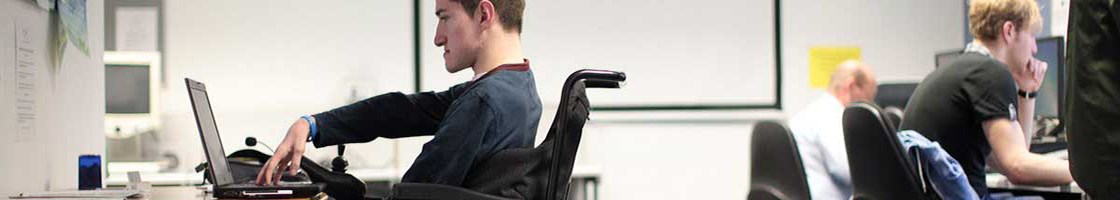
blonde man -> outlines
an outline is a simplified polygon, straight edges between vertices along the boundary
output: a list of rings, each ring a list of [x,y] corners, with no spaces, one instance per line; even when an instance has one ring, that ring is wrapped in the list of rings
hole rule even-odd
[[[932,72],[917,88],[905,112],[906,117],[901,125],[903,130],[914,130],[941,144],[948,153],[960,162],[972,186],[980,197],[989,198],[985,177],[985,166],[989,166],[1006,176],[1012,184],[1045,186],[1068,185],[1072,179],[1067,161],[1029,153],[1029,140],[1032,136],[1035,97],[1047,68],[1046,63],[1031,57],[1037,51],[1035,35],[1041,31],[1041,18],[1038,5],[1032,0],[972,0],[969,11],[970,32],[976,39],[966,47],[965,53],[956,59]]]

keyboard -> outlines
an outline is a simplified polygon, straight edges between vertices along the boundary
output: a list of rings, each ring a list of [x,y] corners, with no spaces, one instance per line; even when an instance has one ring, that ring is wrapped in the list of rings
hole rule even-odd
[[[1063,140],[1059,141],[1047,142],[1035,143],[1031,144],[1030,148],[1030,152],[1040,154],[1044,154],[1061,150],[1065,150],[1067,147],[1067,142]]]

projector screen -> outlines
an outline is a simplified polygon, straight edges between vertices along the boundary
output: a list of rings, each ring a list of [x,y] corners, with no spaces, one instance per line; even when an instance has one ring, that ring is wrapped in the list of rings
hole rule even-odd
[[[553,106],[559,102],[562,83],[571,72],[587,68],[621,71],[627,73],[627,80],[622,89],[589,89],[588,96],[596,110],[677,110],[700,109],[780,109],[778,55],[778,25],[775,0],[704,0],[682,1],[616,0],[569,0],[565,1],[528,1],[524,12],[522,42],[524,54],[530,61],[537,83],[537,88],[544,105]],[[434,1],[418,1],[418,46],[419,50],[418,87],[419,91],[442,91],[455,84],[470,80],[473,72],[468,69],[452,75],[445,70],[441,47],[434,46],[433,40],[437,19],[434,15]]]

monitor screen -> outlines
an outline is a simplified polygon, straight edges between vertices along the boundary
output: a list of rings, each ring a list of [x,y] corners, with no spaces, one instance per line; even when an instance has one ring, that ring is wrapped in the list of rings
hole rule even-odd
[[[893,83],[891,84],[880,84],[877,88],[877,92],[874,100],[881,108],[894,107],[904,110],[912,94],[918,85],[918,83]]]
[[[191,100],[204,149],[211,168],[211,172],[215,181],[215,185],[222,185],[229,184],[234,182],[224,152],[214,116],[212,112],[211,105],[209,104],[207,92],[202,84],[197,82],[191,82],[188,80],[189,93]],[[192,83],[198,86],[191,86]]]
[[[105,65],[105,83],[106,91],[105,95],[106,107],[106,113],[121,113],[125,114],[138,113],[150,113],[150,83],[151,79],[148,65]]]
[[[1048,69],[1039,91],[1036,102],[1035,112],[1036,116],[1047,117],[1059,117],[1063,99],[1062,95],[1063,80],[1062,75],[1064,72],[1064,49],[1063,38],[1058,37],[1039,39],[1037,42],[1037,49],[1036,58],[1045,62],[1048,64]]]

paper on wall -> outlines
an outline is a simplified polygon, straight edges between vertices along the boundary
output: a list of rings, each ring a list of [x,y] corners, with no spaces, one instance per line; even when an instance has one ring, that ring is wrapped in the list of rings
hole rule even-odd
[[[157,7],[119,7],[116,11],[116,15],[115,46],[117,51],[157,51],[158,33],[158,12]]]
[[[811,47],[809,51],[809,76],[810,88],[823,88],[827,87],[833,73],[838,65],[843,62],[849,60],[857,60],[861,59],[861,48],[857,47],[840,47],[819,46],[815,47]]]
[[[15,106],[16,122],[15,139],[17,142],[30,140],[35,132],[36,106],[36,91],[35,78],[37,74],[38,67],[35,58],[37,58],[39,52],[34,43],[36,35],[31,32],[31,27],[24,24],[17,23],[15,35],[15,51],[16,53],[14,73],[15,83]]]
[[[59,36],[65,38],[66,38],[87,56],[89,55],[89,50],[87,44],[86,0],[58,0],[58,11],[60,15],[61,23],[61,27],[60,31],[64,34]],[[62,51],[57,51],[56,53],[62,53]]]

